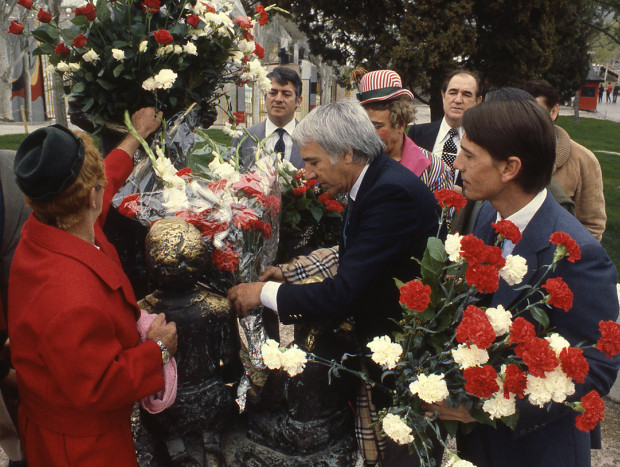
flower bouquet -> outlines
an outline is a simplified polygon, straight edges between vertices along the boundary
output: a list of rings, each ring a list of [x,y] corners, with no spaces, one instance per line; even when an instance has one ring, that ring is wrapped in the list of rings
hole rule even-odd
[[[594,389],[577,401],[570,397],[576,392],[576,384],[584,382],[590,368],[583,351],[594,347],[611,359],[620,352],[620,325],[612,321],[601,321],[599,325],[600,337],[598,341],[574,346],[550,327],[549,313],[570,313],[573,297],[568,286],[561,277],[551,277],[561,261],[577,262],[581,255],[579,245],[568,235],[559,231],[551,235],[550,242],[556,246],[552,263],[541,267],[536,284],[520,285],[521,297],[506,309],[502,306],[491,307],[483,306],[484,294],[494,294],[502,280],[511,286],[519,285],[529,270],[523,257],[508,254],[504,259],[500,244],[507,242],[518,243],[521,237],[519,229],[509,221],[501,220],[493,224],[497,237],[496,245],[489,246],[474,236],[448,235],[445,243],[435,237],[430,238],[421,263],[421,278],[399,285],[403,317],[399,323],[400,331],[393,336],[377,336],[368,345],[372,360],[383,367],[382,381],[391,380],[392,405],[381,412],[381,428],[385,434],[399,444],[409,444],[411,451],[417,452],[422,465],[433,465],[432,453],[433,441],[444,442],[446,432],[454,435],[459,428],[466,430],[468,425],[437,419],[438,413],[428,417],[435,403],[445,403],[452,408],[465,407],[478,422],[495,425],[498,421],[514,429],[518,420],[518,405],[525,403],[548,408],[554,403],[561,403],[580,413],[576,418],[577,428],[586,431],[593,429],[603,418],[604,402]],[[281,368],[293,375],[311,361],[328,365],[337,370],[352,372],[339,361],[326,362],[310,354],[302,358],[297,349],[279,349],[279,365],[272,345],[264,347],[269,368]],[[449,208],[461,208],[465,200],[455,192],[440,189],[435,195],[441,205],[444,220]],[[367,375],[360,375],[365,381],[369,382]]]
[[[221,97],[223,84],[256,81],[261,89],[269,89],[270,83],[258,59],[264,58],[264,49],[253,40],[252,29],[255,23],[244,14],[240,2],[185,0],[98,0],[74,9],[71,27],[60,27],[48,12],[31,0],[20,0],[19,5],[36,12],[39,26],[30,33],[40,42],[33,54],[49,56],[50,70],[60,75],[75,106],[89,115],[97,130],[107,121],[121,123],[126,110],[132,112],[142,107],[154,106],[162,110],[167,118],[197,102],[206,110]],[[266,7],[258,5],[253,20],[262,25],[267,23],[267,11],[278,8],[274,6]],[[10,32],[23,34],[23,25],[14,26]]]
[[[280,239],[280,244],[277,262],[284,262],[295,256],[323,247],[330,247],[337,244],[341,229],[342,215],[346,202],[339,196],[335,197],[317,185],[316,180],[306,180],[304,169],[297,169],[289,163],[284,163],[280,171],[281,178],[282,208]]]

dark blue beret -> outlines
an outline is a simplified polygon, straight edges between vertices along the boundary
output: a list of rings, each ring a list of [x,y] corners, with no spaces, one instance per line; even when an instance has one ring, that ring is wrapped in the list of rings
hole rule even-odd
[[[60,193],[75,181],[83,165],[85,153],[83,142],[68,129],[58,124],[36,130],[24,139],[17,150],[14,162],[14,170],[17,184],[23,193],[32,199],[42,201],[50,200]]]

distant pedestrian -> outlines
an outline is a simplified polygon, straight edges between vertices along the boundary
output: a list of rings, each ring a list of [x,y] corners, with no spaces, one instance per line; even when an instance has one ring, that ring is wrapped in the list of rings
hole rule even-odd
[[[599,86],[598,91],[598,102],[601,103],[602,103],[603,94],[605,90],[603,85],[602,82]]]
[[[620,83],[616,83],[613,90],[613,103],[616,103],[618,96],[618,95],[620,92]]]
[[[611,97],[612,87],[611,83],[609,83],[606,89],[606,103],[611,103]]]

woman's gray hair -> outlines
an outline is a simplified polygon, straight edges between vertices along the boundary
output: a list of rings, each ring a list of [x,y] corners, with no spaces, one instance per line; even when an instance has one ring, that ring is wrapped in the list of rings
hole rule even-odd
[[[364,108],[354,99],[347,99],[334,103],[321,105],[312,110],[296,127],[292,135],[293,142],[300,147],[313,143],[318,144],[329,157],[332,164],[334,164],[349,151],[353,150],[353,162],[366,164],[372,162],[385,148]]]

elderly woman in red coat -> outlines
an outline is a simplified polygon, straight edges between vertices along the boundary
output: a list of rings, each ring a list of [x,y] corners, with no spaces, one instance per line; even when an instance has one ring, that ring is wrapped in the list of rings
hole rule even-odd
[[[23,227],[22,236],[14,257],[9,283],[9,325],[13,363],[16,370],[20,397],[19,417],[20,433],[29,466],[137,466],[130,425],[130,414],[135,401],[163,389],[162,365],[176,351],[177,337],[174,323],[163,324],[163,315],[159,316],[148,331],[148,341],[140,343],[136,326],[139,310],[129,281],[123,271],[115,249],[104,236],[101,226],[105,220],[111,198],[123,183],[133,168],[131,155],[138,147],[137,141],[130,135],[103,161],[88,135],[77,136],[59,124],[32,132],[18,148],[15,163],[16,180],[33,212]],[[153,108],[139,110],[132,118],[135,128],[145,138],[159,127],[159,121]]]

